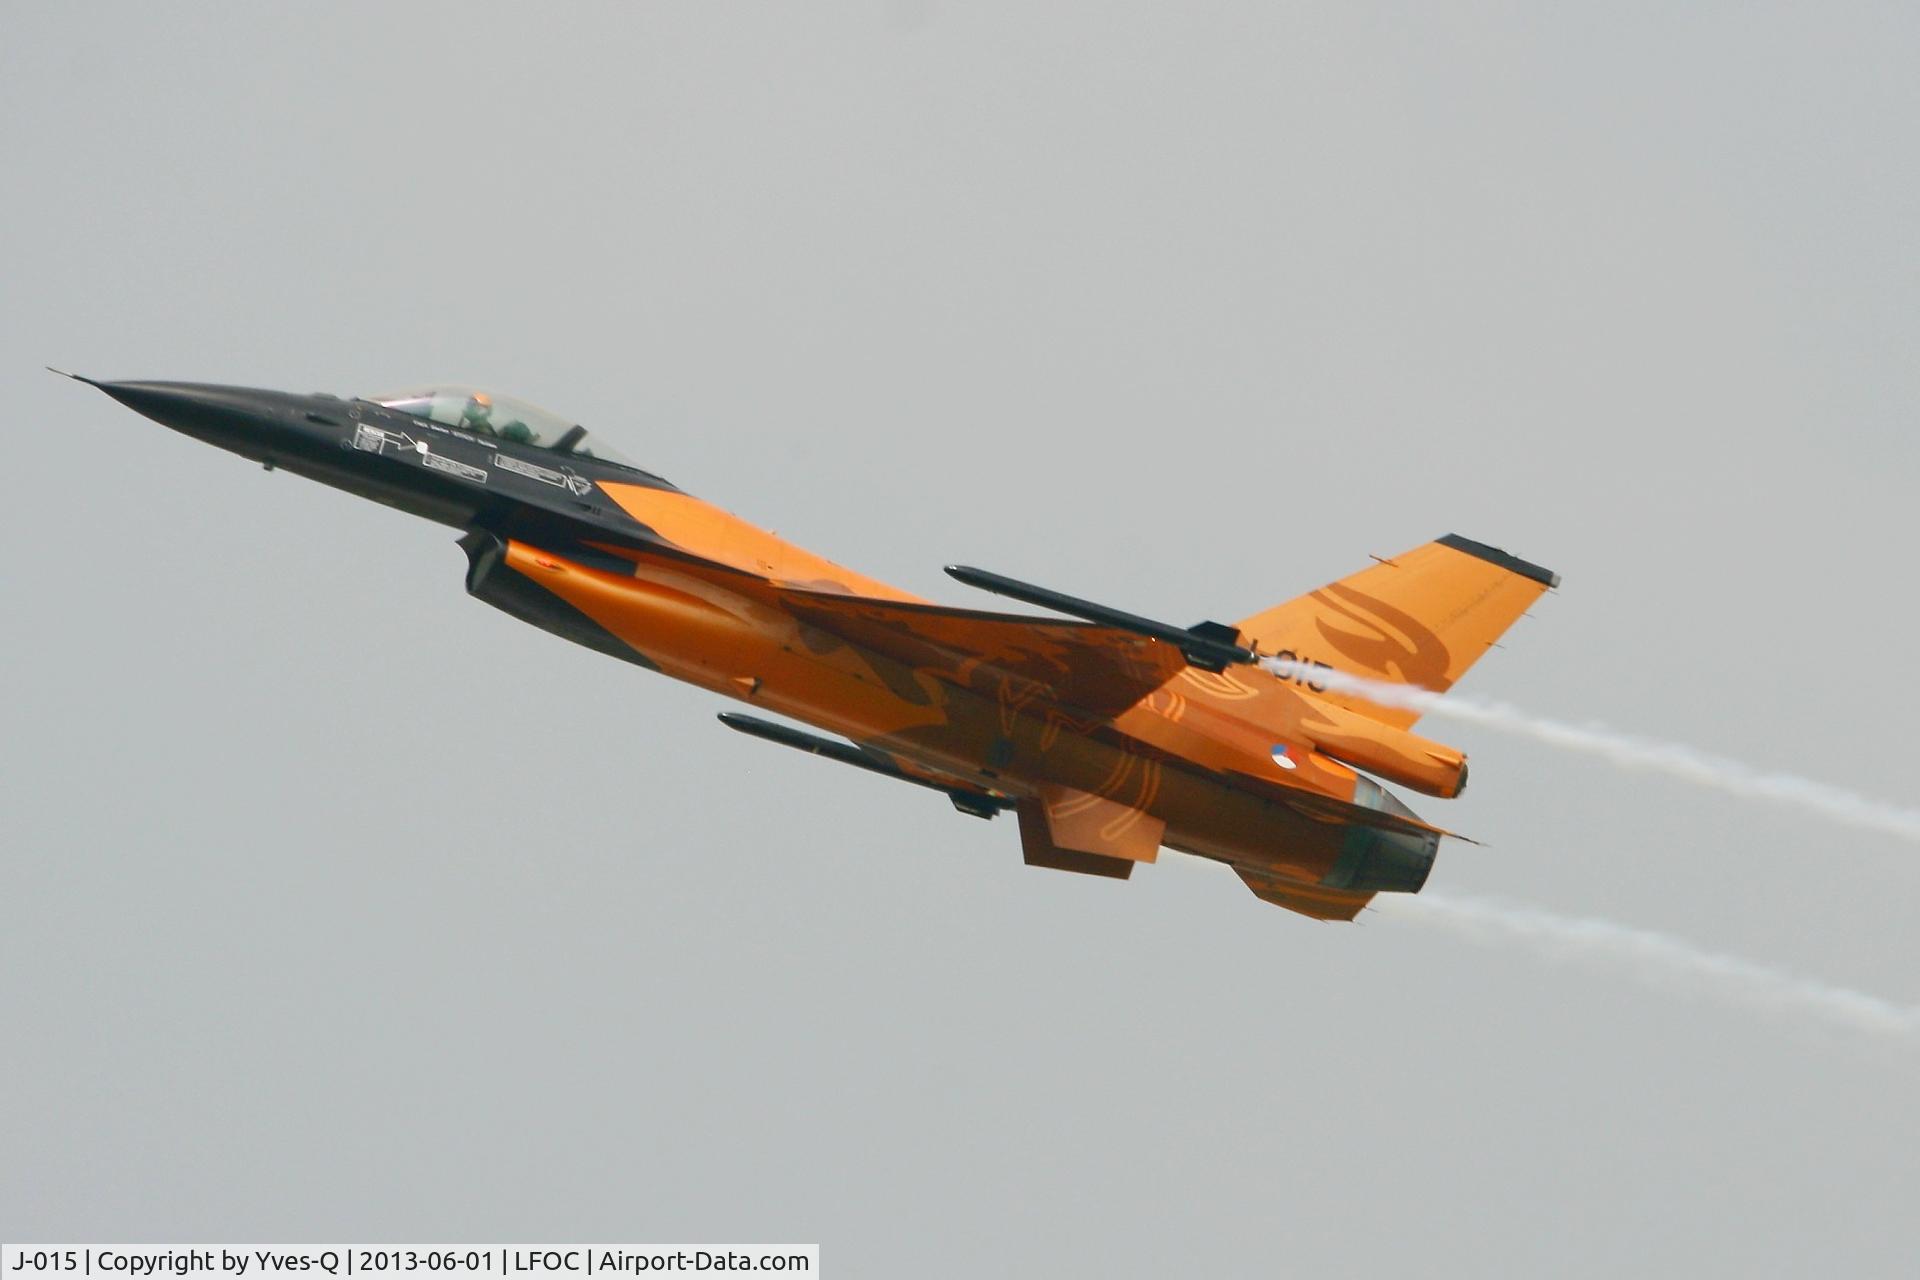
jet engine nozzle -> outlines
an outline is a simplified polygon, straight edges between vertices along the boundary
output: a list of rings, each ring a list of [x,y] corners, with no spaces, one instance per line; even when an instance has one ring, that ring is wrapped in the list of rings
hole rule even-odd
[[[1395,831],[1357,825],[1348,828],[1336,869],[1323,883],[1329,886],[1359,891],[1417,893],[1424,886],[1436,857],[1441,834]],[[1417,821],[1417,816],[1392,794],[1366,778],[1360,778],[1354,797],[1355,804]]]

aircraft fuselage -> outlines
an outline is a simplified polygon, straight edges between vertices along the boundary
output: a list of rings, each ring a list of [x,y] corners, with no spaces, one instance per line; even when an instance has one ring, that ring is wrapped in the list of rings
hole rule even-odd
[[[1290,906],[1311,913],[1322,895],[1334,916],[1349,898],[1377,891],[1416,892],[1425,881],[1439,837],[1369,778],[1314,749],[1306,731],[1290,736],[1287,726],[1338,712],[1263,670],[1179,668],[1135,698],[1070,697],[1044,677],[1044,653],[1004,665],[891,625],[877,610],[934,611],[924,601],[788,544],[642,470],[426,418],[365,400],[181,383],[93,383],[136,411],[210,444],[464,531],[470,593],[526,621],[597,650],[852,740],[870,766],[948,792],[964,813],[1018,809],[1031,860],[1104,875],[1122,874],[1164,844],[1283,882]],[[1057,862],[1034,856],[1041,800],[1054,821]],[[759,736],[802,739],[807,736],[765,725]],[[1075,849],[1103,850],[1083,866]]]

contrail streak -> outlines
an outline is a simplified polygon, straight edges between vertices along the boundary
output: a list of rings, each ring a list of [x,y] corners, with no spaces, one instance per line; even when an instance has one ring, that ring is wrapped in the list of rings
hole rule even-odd
[[[1591,724],[1579,725],[1539,716],[1508,704],[1439,693],[1422,687],[1378,681],[1322,667],[1265,659],[1263,665],[1284,678],[1311,681],[1322,688],[1354,694],[1374,702],[1480,725],[1602,758],[1622,768],[1651,771],[1744,797],[1790,806],[1852,826],[1920,843],[1920,810],[1890,804],[1847,789],[1789,773],[1766,771],[1682,744],[1646,739]]]
[[[1766,1011],[1811,1015],[1850,1030],[1920,1041],[1920,1006],[1904,1005],[1862,991],[1832,985],[1730,955],[1709,951],[1674,937],[1597,918],[1571,917],[1495,900],[1424,893],[1416,897],[1385,895],[1375,901],[1388,915],[1441,927],[1480,942],[1515,942],[1555,958],[1596,960],[1620,965],[1646,984],[1667,988],[1677,979],[1712,997]]]

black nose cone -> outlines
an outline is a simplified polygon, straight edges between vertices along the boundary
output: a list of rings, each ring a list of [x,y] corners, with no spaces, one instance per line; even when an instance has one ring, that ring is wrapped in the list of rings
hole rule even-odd
[[[264,457],[274,449],[298,413],[296,398],[279,392],[210,384],[156,381],[105,382],[81,378],[131,409],[177,431],[203,441],[254,458]]]
[[[120,403],[163,424],[185,430],[197,424],[210,423],[222,418],[255,417],[270,406],[265,402],[273,394],[220,385],[173,382],[139,381],[135,382],[97,382],[93,384]]]

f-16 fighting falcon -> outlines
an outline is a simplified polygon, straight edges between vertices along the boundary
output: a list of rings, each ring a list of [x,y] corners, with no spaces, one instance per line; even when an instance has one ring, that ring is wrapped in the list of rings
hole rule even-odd
[[[629,463],[579,424],[506,396],[451,385],[359,399],[175,382],[100,382],[80,377],[124,405],[187,436],[461,530],[470,595],[563,638],[834,735],[737,711],[719,717],[731,729],[945,794],[960,813],[987,819],[1011,809],[1028,865],[1123,879],[1164,846],[1229,864],[1258,897],[1316,919],[1352,920],[1377,892],[1419,892],[1443,837],[1374,779],[1448,799],[1464,788],[1468,763],[1460,750],[1414,734],[1418,699],[1368,698],[1369,681],[1446,691],[1558,576],[1490,546],[1451,534],[1235,623],[1167,624],[966,566],[946,569],[959,582],[1070,617],[1016,615],[935,605],[794,546]]]

